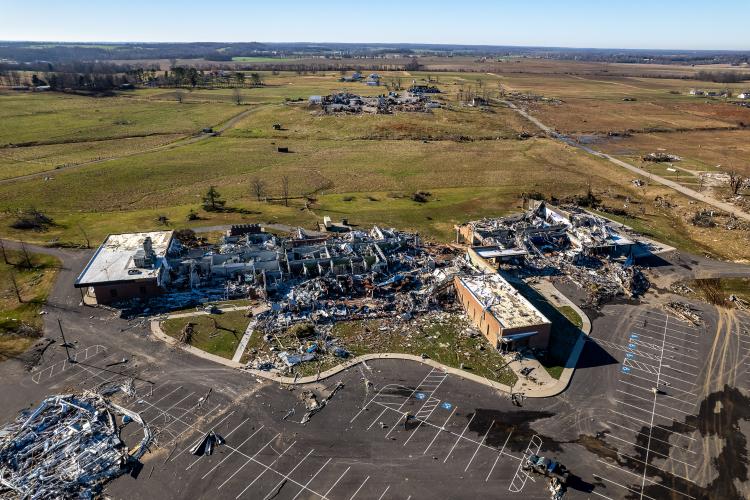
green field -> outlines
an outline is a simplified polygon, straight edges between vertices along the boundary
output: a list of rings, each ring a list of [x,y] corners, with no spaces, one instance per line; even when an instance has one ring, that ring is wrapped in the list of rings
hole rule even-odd
[[[193,134],[208,126],[215,126],[239,112],[236,107],[228,103],[205,104],[173,101],[154,101],[138,99],[130,95],[122,97],[90,97],[52,93],[22,93],[0,94],[0,147],[12,144],[53,144],[166,134]]]
[[[29,254],[28,262],[23,252],[6,250],[8,264],[0,254],[0,361],[23,354],[42,333],[42,318],[39,314],[54,283],[58,270],[59,262],[55,258],[45,255]],[[16,285],[20,296],[21,303],[16,292]]]
[[[234,104],[234,89],[139,89],[104,98],[52,93],[0,93],[0,223],[6,236],[31,241],[81,243],[83,226],[94,242],[111,232],[160,228],[157,217],[167,215],[172,227],[213,225],[234,222],[281,222],[312,227],[325,215],[363,225],[378,223],[414,230],[432,238],[451,241],[455,222],[517,210],[523,192],[536,192],[559,199],[583,193],[588,183],[605,205],[617,208],[627,204],[629,215],[621,220],[680,248],[735,258],[750,257],[745,247],[718,244],[723,229],[708,232],[685,224],[691,214],[684,199],[659,186],[634,188],[629,174],[605,162],[554,141],[540,138],[517,140],[519,132],[537,132],[529,122],[498,103],[485,110],[459,105],[457,95],[468,90],[496,97],[502,91],[530,92],[563,99],[564,105],[532,104],[532,113],[570,130],[610,126],[664,122],[676,127],[730,126],[747,111],[724,103],[700,103],[683,95],[669,94],[686,86],[683,80],[548,74],[540,72],[545,63],[557,71],[559,63],[523,60],[518,67],[529,67],[532,73],[387,72],[380,72],[385,83],[408,87],[413,80],[439,85],[444,108],[428,113],[323,116],[306,104],[309,95],[345,91],[369,95],[386,92],[386,88],[339,82],[340,72],[260,72],[266,86],[241,90],[243,106]],[[18,210],[41,209],[56,222],[43,232],[26,232],[9,229]],[[315,200],[306,206],[300,198],[289,204],[256,202],[249,186],[254,177],[265,181],[267,197],[279,197],[284,176],[289,178],[292,197],[309,196]],[[202,220],[186,222],[188,211],[199,208],[201,195],[214,184],[232,210],[222,213],[201,213]],[[721,146],[705,156],[698,147],[688,150],[706,165],[746,139],[745,130],[723,132]],[[676,141],[680,135],[651,133],[623,140],[623,146],[633,145],[628,158],[641,154],[640,136]],[[192,138],[204,127],[229,123],[219,137]],[[670,210],[652,206],[654,197],[669,195],[678,207]],[[417,191],[431,192],[428,203],[413,202],[410,196]],[[2,181],[25,174],[39,174],[33,178]],[[638,97],[636,102],[622,102],[624,94]],[[708,132],[690,132],[705,140],[710,140]],[[289,147],[291,154],[277,153],[278,146]],[[695,184],[687,172],[679,181]],[[697,167],[691,156],[684,167]],[[671,174],[654,165],[654,173]],[[228,122],[230,118],[246,112],[242,118]]]
[[[194,323],[194,332],[189,344],[199,349],[228,359],[232,358],[249,321],[245,311],[231,311],[220,314],[202,315],[184,318],[166,320],[161,323],[164,333],[179,340],[180,334],[187,323]]]

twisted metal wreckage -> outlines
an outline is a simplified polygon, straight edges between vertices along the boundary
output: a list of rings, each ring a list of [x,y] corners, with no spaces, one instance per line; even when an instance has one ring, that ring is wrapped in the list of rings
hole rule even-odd
[[[57,498],[94,498],[106,482],[123,474],[147,452],[152,439],[152,433],[138,413],[111,402],[106,396],[121,389],[128,390],[124,387],[95,392],[87,391],[81,394],[69,394],[47,397],[35,410],[22,412],[15,421],[0,429],[0,498],[44,499]],[[133,421],[142,427],[143,437],[131,450],[120,437],[122,429]]]
[[[521,273],[530,276],[566,276],[576,285],[587,293],[587,302],[594,307],[621,294],[631,297],[639,297],[650,287],[649,281],[635,262],[635,248],[644,245],[624,235],[625,228],[617,226],[610,221],[575,206],[553,207],[543,202],[535,202],[526,212],[506,217],[477,220],[457,227],[457,239],[472,245],[478,255],[496,260],[497,264],[510,260],[522,260]]]

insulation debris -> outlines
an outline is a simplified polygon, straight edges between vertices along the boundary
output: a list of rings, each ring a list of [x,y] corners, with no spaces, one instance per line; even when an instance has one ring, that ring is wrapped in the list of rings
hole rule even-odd
[[[90,498],[100,493],[104,483],[122,474],[147,451],[152,438],[149,428],[137,413],[116,405],[99,394],[88,391],[82,394],[57,395],[47,398],[34,410],[22,412],[15,421],[0,430],[0,497],[10,494],[15,497],[27,499],[70,498]],[[131,449],[120,439],[120,429],[130,422],[135,422],[143,428],[143,439]]]
[[[702,319],[698,311],[693,308],[687,303],[675,301],[672,301],[664,304],[663,308],[668,312],[675,316],[682,321],[691,323],[697,326],[701,324]]]

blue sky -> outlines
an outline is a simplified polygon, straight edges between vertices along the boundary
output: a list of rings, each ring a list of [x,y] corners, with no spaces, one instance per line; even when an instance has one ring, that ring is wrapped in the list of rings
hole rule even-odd
[[[0,40],[104,41],[227,41],[394,42],[553,46],[574,47],[750,50],[750,29],[747,24],[748,0],[727,0],[718,4],[708,1],[678,0],[524,1],[486,0],[434,1],[418,0],[376,0],[364,2],[357,0],[245,0],[132,0],[118,1],[44,0],[0,0]]]

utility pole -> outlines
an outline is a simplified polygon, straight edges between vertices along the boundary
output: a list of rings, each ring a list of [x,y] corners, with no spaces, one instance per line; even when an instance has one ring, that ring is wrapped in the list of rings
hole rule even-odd
[[[62,338],[63,342],[62,347],[64,347],[66,352],[67,359],[69,363],[76,363],[77,361],[71,358],[70,354],[69,353],[69,348],[73,346],[72,345],[67,343],[66,338],[65,340],[64,332],[62,326],[61,321],[58,317],[57,321],[58,321],[59,328]]]

